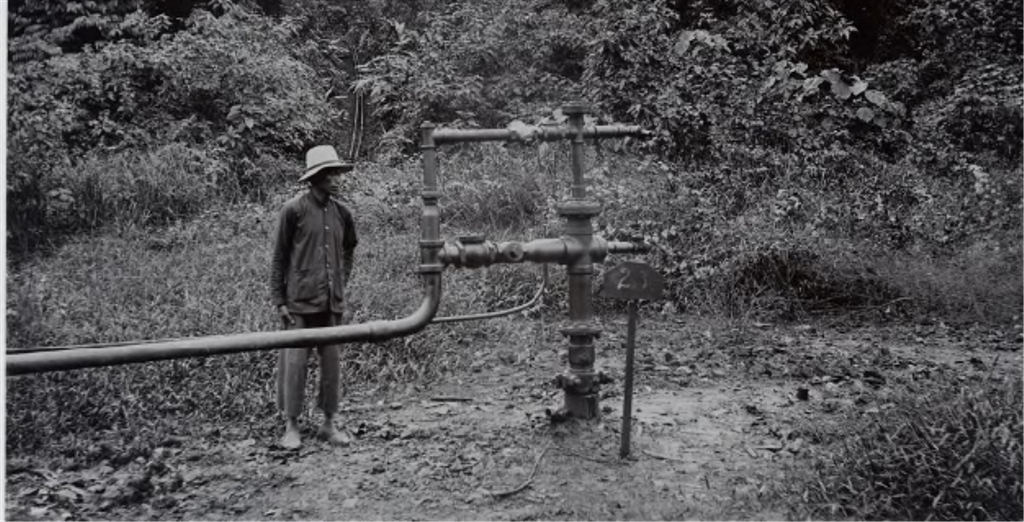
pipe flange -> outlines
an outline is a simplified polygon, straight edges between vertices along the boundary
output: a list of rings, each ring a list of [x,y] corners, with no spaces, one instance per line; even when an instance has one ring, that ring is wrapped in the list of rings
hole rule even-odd
[[[444,271],[445,266],[442,264],[422,264],[418,266],[417,272],[421,274],[431,274],[440,273]]]
[[[584,218],[593,217],[601,214],[603,210],[602,203],[592,200],[571,199],[566,201],[561,202],[556,205],[556,209],[559,215],[563,217],[579,217]]]
[[[595,323],[590,323],[580,322],[578,323],[572,323],[560,328],[559,331],[563,336],[571,337],[572,336],[586,336],[599,337],[602,331],[601,327]]]

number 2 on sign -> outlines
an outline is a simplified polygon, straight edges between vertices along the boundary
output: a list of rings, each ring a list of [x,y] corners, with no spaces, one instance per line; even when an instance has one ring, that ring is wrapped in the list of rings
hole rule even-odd
[[[624,267],[622,269],[623,274],[622,278],[617,282],[617,290],[630,289],[645,289],[648,285],[647,275],[641,272],[639,279],[639,285],[630,283],[631,280],[638,279],[635,277],[630,278],[633,274],[628,268]]]

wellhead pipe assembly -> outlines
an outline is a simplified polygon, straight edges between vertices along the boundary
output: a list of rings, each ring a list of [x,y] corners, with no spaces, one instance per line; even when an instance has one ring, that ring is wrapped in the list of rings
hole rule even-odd
[[[604,376],[595,370],[595,340],[602,331],[593,314],[591,283],[594,263],[601,263],[609,254],[641,252],[644,245],[607,240],[594,234],[592,220],[602,212],[602,204],[588,197],[584,173],[584,146],[587,139],[650,137],[650,133],[636,126],[583,124],[589,108],[581,103],[569,103],[561,109],[568,118],[567,124],[551,126],[511,126],[506,129],[458,129],[436,128],[428,122],[421,125],[422,199],[419,272],[424,295],[419,307],[410,315],[401,319],[319,328],[224,335],[157,341],[147,341],[9,351],[6,356],[7,375],[16,375],[275,349],[358,342],[374,342],[414,334],[434,322],[491,318],[509,311],[452,318],[434,318],[442,298],[442,273],[448,268],[482,268],[496,264],[552,263],[566,266],[568,283],[568,319],[559,331],[567,338],[569,367],[553,380],[564,392],[563,415],[585,419],[599,416],[598,391]],[[462,236],[450,241],[442,240],[440,228],[438,146],[449,144],[487,141],[524,142],[569,141],[571,146],[572,180],[570,196],[556,207],[565,224],[563,237],[494,243],[481,236]]]

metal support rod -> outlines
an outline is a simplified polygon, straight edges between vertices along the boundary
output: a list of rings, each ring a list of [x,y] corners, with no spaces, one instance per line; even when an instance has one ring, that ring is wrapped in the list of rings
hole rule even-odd
[[[635,341],[638,311],[638,301],[634,299],[628,302],[628,315],[624,396],[621,433],[620,458],[625,458],[629,455],[630,447],[632,406],[634,371],[634,363]]]

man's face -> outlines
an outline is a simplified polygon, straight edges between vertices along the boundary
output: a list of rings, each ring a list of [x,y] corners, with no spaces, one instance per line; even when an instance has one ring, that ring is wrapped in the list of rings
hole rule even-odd
[[[333,194],[340,194],[340,183],[339,183],[341,171],[340,169],[329,168],[331,169],[325,169],[320,173],[310,180],[312,186],[326,192]]]

